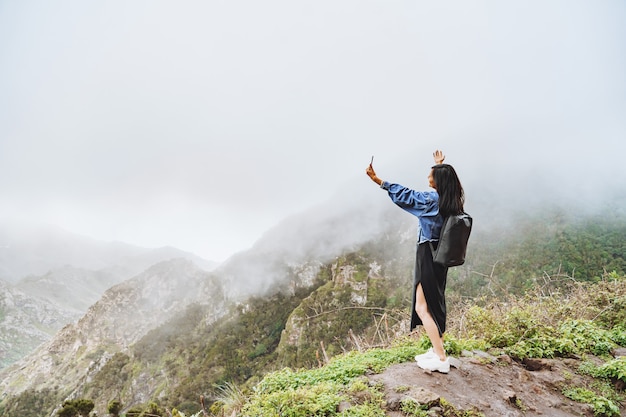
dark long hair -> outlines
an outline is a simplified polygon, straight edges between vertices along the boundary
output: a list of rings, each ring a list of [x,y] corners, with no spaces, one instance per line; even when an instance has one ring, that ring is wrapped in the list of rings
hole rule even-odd
[[[455,214],[461,214],[464,210],[464,191],[456,172],[452,166],[447,164],[439,164],[432,167],[432,173],[439,199],[439,212],[445,217]]]

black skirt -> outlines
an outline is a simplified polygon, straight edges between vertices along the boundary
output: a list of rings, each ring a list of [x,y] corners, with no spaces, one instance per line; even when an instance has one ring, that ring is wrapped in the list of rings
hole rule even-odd
[[[411,321],[410,329],[412,330],[423,323],[415,311],[416,299],[416,290],[419,283],[421,283],[428,308],[430,313],[438,327],[439,335],[442,336],[446,329],[446,311],[445,292],[448,267],[434,263],[429,242],[425,242],[417,245],[415,269],[414,274]]]

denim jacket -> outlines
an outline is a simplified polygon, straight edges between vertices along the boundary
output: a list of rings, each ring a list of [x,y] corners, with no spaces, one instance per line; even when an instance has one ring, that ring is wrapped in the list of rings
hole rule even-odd
[[[417,230],[418,244],[429,241],[438,241],[443,223],[444,219],[439,213],[438,206],[438,193],[435,191],[416,191],[400,185],[383,181],[380,187],[387,191],[390,198],[396,205],[408,212],[417,217],[419,221]]]

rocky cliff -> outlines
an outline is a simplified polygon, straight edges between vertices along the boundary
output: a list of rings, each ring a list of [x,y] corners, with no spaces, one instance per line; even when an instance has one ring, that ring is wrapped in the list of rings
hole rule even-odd
[[[0,283],[2,290],[0,298],[0,366],[1,370],[28,354],[66,325],[74,323],[85,314],[90,306],[100,299],[107,289],[140,273],[156,263],[175,258],[190,259],[205,270],[212,270],[217,264],[202,259],[192,254],[169,247],[154,249],[143,248],[118,242],[103,242],[76,235],[58,229],[0,225]]]
[[[7,395],[14,395],[26,389],[42,389],[62,386],[66,390],[77,387],[86,380],[117,352],[122,352],[153,328],[179,313],[191,303],[210,304],[218,317],[222,312],[224,301],[222,286],[206,272],[187,260],[178,259],[159,263],[133,278],[107,290],[99,301],[93,305],[77,323],[68,324],[51,340],[43,344],[32,354],[1,373],[0,389]]]
[[[81,314],[74,309],[68,308],[62,308],[48,301],[30,295],[10,285],[0,281],[0,370],[23,357],[26,352],[32,351],[35,347],[52,338],[54,334],[66,324],[77,320]]]

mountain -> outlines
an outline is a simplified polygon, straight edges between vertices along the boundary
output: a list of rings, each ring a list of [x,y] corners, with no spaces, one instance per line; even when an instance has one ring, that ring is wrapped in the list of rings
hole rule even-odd
[[[203,259],[193,254],[169,247],[150,249],[119,242],[106,242],[71,233],[59,228],[45,225],[34,225],[15,222],[9,223],[0,223],[0,279],[8,283],[15,283],[24,277],[44,275],[50,271],[67,266],[92,271],[110,270],[112,275],[128,277],[140,272],[152,265],[163,260],[180,257],[189,258],[208,271],[218,264]]]
[[[51,388],[55,386],[72,387],[85,380],[111,357],[136,342],[149,331],[184,310],[191,303],[211,304],[213,314],[218,317],[224,314],[224,299],[221,285],[206,272],[188,260],[176,259],[154,265],[143,273],[107,290],[98,302],[91,306],[85,315],[76,323],[66,325],[53,339],[43,344],[31,355],[14,366],[13,378],[4,379],[1,383],[2,391],[8,394],[18,392],[26,388],[35,386],[39,389]]]
[[[0,411],[11,417],[50,415],[67,400],[86,398],[94,400],[98,414],[105,414],[109,401],[120,401],[124,410],[166,415],[163,407],[175,407],[188,413],[198,411],[200,395],[212,404],[220,399],[214,385],[235,384],[251,389],[266,373],[286,367],[309,368],[323,365],[331,357],[365,346],[384,345],[407,332],[408,310],[415,245],[415,219],[372,204],[366,211],[358,207],[348,210],[338,208],[343,205],[333,201],[285,220],[267,232],[250,250],[237,254],[209,273],[186,261],[171,259],[107,290],[77,323],[67,326],[34,353],[0,373],[0,389],[7,395],[0,403]],[[537,225],[526,232],[502,228],[494,231],[478,228],[471,238],[466,264],[449,272],[450,306],[462,305],[471,293],[477,301],[500,288],[510,294],[552,273],[554,267],[576,259],[583,236],[600,236],[606,229],[597,229],[597,218],[578,223],[566,217],[556,223],[549,212],[533,218]],[[590,281],[603,274],[605,262],[619,252],[620,239],[593,239],[595,257],[589,257],[585,267]],[[499,262],[516,269],[517,280],[513,281],[511,270],[498,271]],[[618,235],[626,223],[622,220],[610,228]],[[545,265],[545,250],[553,251],[550,267]],[[559,269],[559,278],[573,271]],[[618,274],[623,263],[613,262]]]
[[[217,264],[203,259],[193,254],[170,247],[148,249],[116,242],[104,242],[84,237],[53,228],[26,227],[22,225],[0,226],[0,269],[2,293],[0,301],[0,370],[32,351],[66,325],[75,322],[85,314],[90,306],[100,299],[107,289],[144,271],[151,266],[166,260],[179,258],[188,259],[206,270],[212,270]]]
[[[244,298],[253,295],[262,295],[284,286],[291,275],[291,270],[328,262],[346,253],[358,250],[366,243],[380,240],[384,242],[399,237],[403,240],[415,240],[415,224],[413,216],[398,216],[393,207],[375,202],[369,203],[367,211],[362,208],[362,197],[357,197],[357,192],[353,191],[335,196],[329,201],[287,218],[263,234],[250,249],[233,255],[215,270],[226,283],[232,298]],[[310,270],[309,276],[314,275],[314,270]],[[390,251],[383,249],[386,254]]]
[[[0,369],[12,364],[28,353],[33,351],[35,347],[52,338],[56,332],[66,324],[77,319],[83,314],[72,308],[62,308],[48,301],[31,296],[10,285],[0,281]]]
[[[57,395],[70,396],[85,389],[86,382],[95,378],[98,371],[106,368],[108,361],[126,354],[131,358],[146,357],[146,352],[179,344],[174,340],[159,348],[158,335],[175,333],[182,341],[187,335],[175,332],[179,329],[205,334],[215,329],[232,334],[231,322],[251,310],[256,317],[260,315],[253,306],[265,298],[278,294],[281,301],[265,306],[266,312],[278,307],[283,319],[270,325],[279,332],[271,332],[278,338],[290,311],[298,305],[289,305],[304,297],[327,279],[324,266],[343,253],[359,248],[362,243],[379,235],[384,228],[394,229],[385,240],[391,241],[400,236],[403,241],[411,242],[414,234],[397,225],[408,223],[393,216],[380,215],[374,210],[358,217],[330,205],[317,207],[286,220],[267,232],[250,250],[237,254],[209,273],[178,260],[157,264],[144,272],[107,290],[77,323],[67,325],[51,340],[42,345],[32,354],[0,373],[2,391],[10,397],[25,392],[60,389]],[[55,287],[49,280],[57,273],[19,282],[23,287],[38,292],[38,281],[49,289]],[[139,372],[160,385],[166,377],[171,385],[177,377],[158,373],[145,364]],[[145,389],[132,388],[139,394],[131,399],[138,402],[156,394],[149,385]],[[65,267],[62,274],[72,282],[77,269]],[[190,314],[195,319],[199,307],[201,322],[186,323],[185,314]],[[222,373],[224,363],[216,363],[215,372]],[[268,349],[274,349],[280,339],[273,339]],[[67,302],[52,298],[58,306]],[[207,338],[221,337],[216,332]],[[170,321],[180,324],[170,328]],[[266,338],[260,332],[259,340]],[[159,355],[152,360],[161,361]]]
[[[66,310],[74,312],[77,319],[84,314],[91,305],[97,301],[107,289],[124,279],[123,275],[115,273],[109,269],[94,271],[67,265],[49,271],[42,275],[29,275],[16,282],[12,287],[32,297],[49,302],[62,310]]]

